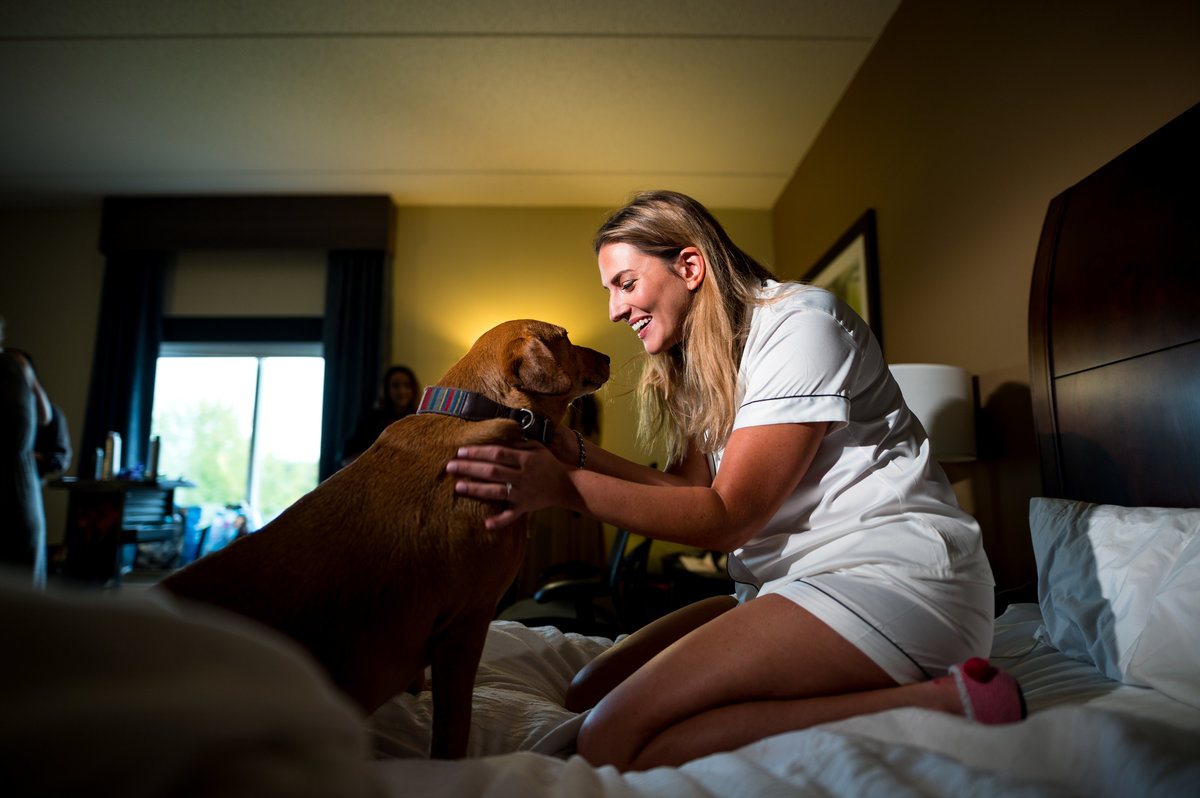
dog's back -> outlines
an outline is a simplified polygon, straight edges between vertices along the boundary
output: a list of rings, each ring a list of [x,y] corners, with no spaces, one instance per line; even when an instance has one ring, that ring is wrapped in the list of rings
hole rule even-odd
[[[448,417],[413,415],[392,424],[369,451],[295,503],[267,526],[200,560],[162,582],[173,594],[230,610],[269,625],[302,643],[325,667],[335,681],[370,712],[392,694],[376,695],[378,676],[366,677],[360,659],[368,651],[372,671],[389,661],[395,663],[395,683],[413,682],[428,665],[424,642],[466,605],[476,604],[480,594],[498,597],[513,579],[524,555],[524,530],[486,531],[483,521],[496,506],[457,496],[443,466],[461,445],[487,442],[514,443],[521,435],[511,420],[475,424]]]

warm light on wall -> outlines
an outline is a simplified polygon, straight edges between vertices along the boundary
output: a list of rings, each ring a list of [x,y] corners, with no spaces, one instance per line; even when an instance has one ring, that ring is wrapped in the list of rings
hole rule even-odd
[[[576,294],[570,296],[517,298],[488,296],[460,296],[452,318],[438,317],[423,319],[426,326],[437,329],[443,337],[465,352],[485,332],[505,321],[522,318],[531,318],[560,325],[567,329],[574,343],[595,346],[602,333],[607,333],[610,324],[605,316],[603,303],[595,297],[583,297]]]
[[[636,462],[662,461],[661,453],[648,451],[637,441],[637,414],[634,392],[644,349],[629,325],[609,321],[608,292],[603,288],[591,244],[593,236],[611,211],[605,208],[399,207],[396,216],[390,361],[414,367],[423,385],[432,385],[469,349],[479,335],[504,320],[529,317],[563,325],[574,343],[599,350],[611,357],[612,375],[598,397],[601,403],[601,446]],[[773,230],[770,211],[727,211],[718,215],[735,242],[764,263],[772,263]]]
[[[932,364],[897,364],[889,368],[900,387],[906,403],[919,420],[929,436],[932,454],[939,462],[964,462],[976,459],[975,404],[973,380],[968,370],[952,366]]]

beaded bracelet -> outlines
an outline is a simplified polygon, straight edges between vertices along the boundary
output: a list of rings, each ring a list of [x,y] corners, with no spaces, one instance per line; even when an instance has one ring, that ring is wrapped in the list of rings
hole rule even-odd
[[[583,435],[577,430],[573,430],[577,438],[579,449],[579,457],[578,468],[584,469],[586,465],[587,455]]]

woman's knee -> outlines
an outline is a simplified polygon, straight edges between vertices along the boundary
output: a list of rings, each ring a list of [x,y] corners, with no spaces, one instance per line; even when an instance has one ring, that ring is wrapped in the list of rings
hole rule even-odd
[[[619,707],[617,701],[603,700],[594,707],[581,726],[577,738],[576,747],[577,753],[594,766],[612,765],[623,771],[627,768],[639,751],[641,744],[638,732],[631,723],[632,718]]]
[[[596,758],[601,754],[597,749],[596,741],[604,739],[602,734],[596,732],[595,728],[597,724],[594,720],[593,715],[588,715],[584,720],[577,735],[576,746],[577,753],[594,766],[601,764]]]
[[[684,607],[640,629],[602,653],[577,672],[567,691],[564,706],[571,711],[580,712],[593,707],[613,689],[664,649],[687,634],[737,605],[736,600],[729,596],[719,596],[706,599]]]
[[[582,712],[593,707],[616,687],[651,658],[658,648],[649,648],[628,639],[607,649],[582,667],[573,678],[568,688],[564,703],[565,708],[574,712]]]

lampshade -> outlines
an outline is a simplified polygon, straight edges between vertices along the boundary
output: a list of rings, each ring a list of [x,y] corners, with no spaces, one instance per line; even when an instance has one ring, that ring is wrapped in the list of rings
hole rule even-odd
[[[963,462],[976,459],[975,408],[973,380],[967,370],[949,365],[925,364],[898,364],[890,367],[893,376],[899,385],[907,405],[920,421],[929,436],[933,457],[940,462]]]

